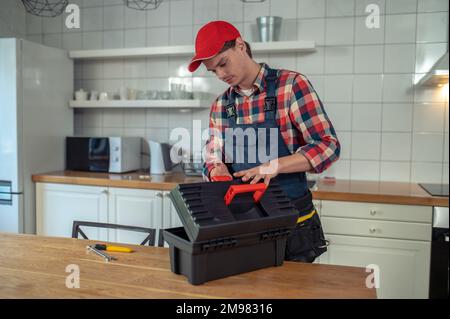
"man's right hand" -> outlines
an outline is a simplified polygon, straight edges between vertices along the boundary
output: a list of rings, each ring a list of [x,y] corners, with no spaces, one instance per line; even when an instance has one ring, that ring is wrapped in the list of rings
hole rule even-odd
[[[212,178],[212,177],[219,176],[227,176],[231,178],[232,180],[232,177],[226,165],[222,163],[217,163],[212,169],[210,175],[210,182]]]

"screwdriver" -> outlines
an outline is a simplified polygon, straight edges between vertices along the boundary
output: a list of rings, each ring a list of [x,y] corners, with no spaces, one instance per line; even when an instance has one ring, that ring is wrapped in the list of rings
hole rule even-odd
[[[126,247],[114,246],[103,244],[96,244],[94,247],[99,250],[104,250],[112,252],[122,252],[129,253],[133,252],[133,250],[129,248]]]
[[[97,249],[93,246],[87,246],[86,248],[90,251],[91,251],[104,258],[106,262],[113,261],[111,260],[116,260],[118,259],[105,253]]]

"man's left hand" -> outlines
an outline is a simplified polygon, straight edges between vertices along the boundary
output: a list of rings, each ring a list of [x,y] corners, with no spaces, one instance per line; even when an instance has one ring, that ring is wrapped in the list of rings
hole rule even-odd
[[[269,162],[253,168],[245,170],[240,171],[233,174],[234,177],[242,177],[242,181],[246,182],[251,180],[250,184],[254,184],[260,182],[258,181],[263,180],[266,185],[269,185],[271,179],[277,176],[279,173],[278,160],[274,160]]]

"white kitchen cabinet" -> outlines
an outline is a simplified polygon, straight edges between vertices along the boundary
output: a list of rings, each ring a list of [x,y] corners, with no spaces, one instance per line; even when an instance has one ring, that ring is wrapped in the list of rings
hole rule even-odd
[[[162,228],[163,224],[162,197],[162,191],[138,189],[120,188],[108,188],[108,207],[108,223],[131,226],[135,226],[158,229]],[[144,233],[124,230],[109,230],[109,240],[114,242],[134,244],[139,244],[148,236]]]
[[[106,187],[88,186],[58,184],[36,183],[37,234],[45,236],[71,237],[73,221],[75,220],[95,222],[108,222],[108,196]],[[89,238],[95,238],[101,240],[107,240],[107,230],[87,227],[83,230]]]
[[[374,264],[379,266],[380,272],[380,287],[377,291],[378,298],[427,298],[428,294],[430,254],[431,250],[431,227],[432,211],[431,207],[423,206],[396,205],[372,203],[361,203],[337,201],[321,201],[320,208],[321,219],[326,239],[331,242],[327,252],[320,256],[318,263],[362,267]]]
[[[74,220],[107,223],[152,228],[156,229],[156,244],[157,244],[160,229],[183,226],[169,197],[169,191],[106,187],[86,186],[46,183],[36,183],[37,195],[37,235],[71,237],[72,225]],[[147,237],[143,233],[121,230],[82,227],[88,238],[121,243],[139,244]]]
[[[327,234],[327,239],[331,242],[327,252],[320,257],[320,264],[328,264],[349,266],[364,267],[374,264],[378,266],[380,271],[380,286],[377,290],[377,298],[428,298],[428,285],[430,253],[430,246],[428,242],[373,238],[351,236],[333,235]]]

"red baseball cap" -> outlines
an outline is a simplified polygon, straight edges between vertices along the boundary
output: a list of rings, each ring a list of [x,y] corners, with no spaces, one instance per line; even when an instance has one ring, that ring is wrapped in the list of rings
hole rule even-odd
[[[192,59],[188,67],[189,72],[194,72],[200,65],[203,60],[210,59],[217,55],[224,46],[225,42],[234,40],[239,37],[241,37],[240,32],[230,23],[223,21],[212,21],[201,28],[197,34],[195,46],[195,55]]]

